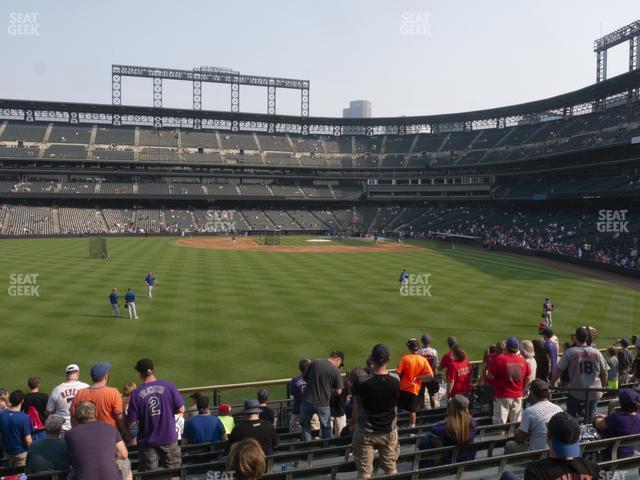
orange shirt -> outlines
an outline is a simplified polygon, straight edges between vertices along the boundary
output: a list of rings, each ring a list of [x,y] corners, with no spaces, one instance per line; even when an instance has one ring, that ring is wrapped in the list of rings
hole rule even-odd
[[[407,354],[402,357],[397,369],[397,372],[400,377],[400,389],[418,396],[421,386],[422,380],[415,378],[424,375],[429,375],[433,376],[433,371],[426,358],[416,353],[417,354]]]
[[[92,401],[96,406],[96,420],[109,424],[118,430],[116,419],[116,415],[123,413],[123,403],[122,398],[118,390],[112,387],[104,386],[97,388],[89,387],[78,391],[70,406],[70,415],[75,416],[77,406],[84,401]]]

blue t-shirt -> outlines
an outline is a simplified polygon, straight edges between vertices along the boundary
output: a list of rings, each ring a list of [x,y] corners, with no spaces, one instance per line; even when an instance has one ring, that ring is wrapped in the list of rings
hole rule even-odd
[[[128,303],[135,303],[136,296],[135,295],[133,292],[127,292],[125,296],[125,301]]]
[[[12,455],[17,455],[26,452],[27,448],[24,443],[24,438],[33,433],[33,428],[28,416],[24,413],[7,410],[0,413],[0,429],[2,432],[4,449],[7,454]]]
[[[225,432],[224,426],[218,417],[210,415],[198,415],[189,419],[186,423],[184,428],[183,437],[188,439],[190,443],[194,444],[205,443],[213,443],[219,441]]]
[[[111,293],[109,296],[109,297],[111,304],[117,304],[118,302],[118,295],[115,293]]]
[[[301,411],[300,409],[302,402],[304,390],[306,386],[306,382],[304,380],[303,375],[300,375],[291,379],[290,386],[290,393],[293,398],[293,402],[291,407],[291,411],[293,415],[300,415]]]
[[[145,280],[146,284],[152,286],[153,286],[155,281],[155,277],[151,275],[148,275]]]

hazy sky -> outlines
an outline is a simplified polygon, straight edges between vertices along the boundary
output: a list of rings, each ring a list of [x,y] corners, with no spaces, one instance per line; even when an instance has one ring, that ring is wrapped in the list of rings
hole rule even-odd
[[[592,50],[593,39],[640,18],[640,0],[484,0],[447,1],[401,0],[229,0],[225,1],[95,0],[3,0],[0,4],[0,22],[5,27],[0,40],[1,59],[0,97],[5,98],[111,103],[111,63],[186,68],[202,65],[229,67],[245,73],[308,79],[311,83],[311,115],[339,116],[349,100],[364,98],[372,102],[374,116],[434,114],[500,106],[544,98],[586,86],[595,81],[595,55]],[[123,79],[123,104],[152,105],[152,80]],[[192,108],[190,83],[164,82],[164,106]],[[229,86],[206,85],[203,100],[205,109],[229,110],[230,101]],[[246,87],[241,90],[241,111],[266,112],[266,90]],[[278,114],[299,114],[299,93],[278,90]],[[610,76],[627,71],[628,44],[610,51]]]

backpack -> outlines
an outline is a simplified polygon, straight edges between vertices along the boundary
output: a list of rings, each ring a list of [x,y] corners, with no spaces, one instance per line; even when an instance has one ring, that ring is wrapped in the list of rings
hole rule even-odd
[[[29,406],[29,407],[26,413],[35,431],[40,431],[45,429],[45,426],[42,421],[39,413],[37,409],[33,406]]]

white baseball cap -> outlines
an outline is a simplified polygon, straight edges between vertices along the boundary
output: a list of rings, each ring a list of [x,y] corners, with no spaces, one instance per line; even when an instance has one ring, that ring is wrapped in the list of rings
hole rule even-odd
[[[80,367],[76,364],[69,364],[65,369],[65,373],[70,373],[76,371],[80,371]]]

